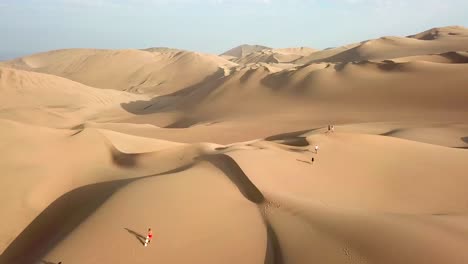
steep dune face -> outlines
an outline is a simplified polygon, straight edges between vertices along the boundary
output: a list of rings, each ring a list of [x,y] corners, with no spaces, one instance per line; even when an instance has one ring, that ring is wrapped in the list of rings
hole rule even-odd
[[[316,126],[323,126],[331,123],[393,122],[397,121],[418,124],[423,120],[429,122],[447,122],[464,123],[468,116],[466,100],[468,94],[462,83],[467,83],[466,73],[468,64],[437,63],[412,60],[408,62],[370,62],[333,64],[329,63],[310,64],[279,71],[270,65],[258,64],[235,68],[228,76],[212,79],[196,89],[162,98],[158,97],[148,101],[124,103],[124,108],[136,114],[120,122],[156,125],[158,128],[141,128],[120,126],[117,131],[133,131],[142,135],[186,142],[207,141],[226,144],[236,141],[244,141],[292,130],[301,130]],[[455,138],[450,137],[450,141],[464,143],[459,139],[464,136],[460,134]],[[449,143],[453,146],[464,146],[456,143]],[[262,124],[276,124],[266,127]],[[165,103],[171,105],[164,108]]]
[[[453,109],[466,110],[463,102],[459,96],[464,97],[468,95],[466,90],[459,84],[467,81],[466,77],[461,73],[467,70],[468,64],[442,64],[426,62],[395,63],[391,62],[384,63],[363,62],[359,63],[329,64],[325,68],[317,70],[313,67],[304,67],[296,71],[284,72],[273,74],[264,80],[266,84],[281,91],[293,91],[310,96],[311,100],[332,102],[336,100],[343,103],[347,102],[354,105],[363,104],[365,100],[367,106],[378,105],[392,106],[396,109],[401,106],[430,108]],[[287,80],[286,85],[278,87],[274,84],[280,83],[283,79]],[[445,80],[442,88],[440,81]],[[421,96],[424,100],[420,101]]]
[[[193,152],[194,146],[167,146],[164,153],[156,149],[144,156],[134,156],[135,162],[131,168],[131,176],[117,177],[110,181],[95,178],[98,184],[84,185],[58,198],[7,248],[0,260],[18,263],[34,263],[35,257],[44,261],[79,263],[85,261],[109,261],[116,263],[152,261],[182,263],[189,261],[216,263],[222,260],[227,263],[286,263],[331,261],[335,263],[358,260],[373,263],[438,263],[442,260],[462,263],[468,259],[464,246],[467,242],[466,203],[467,195],[464,188],[468,180],[462,168],[467,156],[465,151],[386,137],[351,133],[326,134],[315,131],[273,137],[268,141],[241,143],[226,147],[204,146],[201,151]],[[142,246],[145,226],[153,227],[156,236],[147,248]],[[318,154],[312,154],[312,147],[318,143],[322,148]],[[126,172],[105,167],[105,171],[122,175]],[[43,239],[40,245],[33,244],[32,234]],[[301,147],[290,145],[295,139],[305,142]],[[115,137],[113,142],[128,143],[128,139]],[[93,134],[88,132],[80,136],[82,141]],[[309,162],[311,155],[317,158],[313,165]],[[429,171],[420,164],[432,164]],[[104,237],[108,240],[103,244],[97,237]],[[194,162],[191,167],[184,166],[184,162]],[[179,162],[178,155],[189,155]],[[388,251],[388,246],[396,247],[396,251]]]
[[[61,50],[37,54],[5,63],[12,67],[52,74],[63,77],[94,87],[118,90],[124,90],[139,93],[149,93],[164,94],[176,91],[202,81],[226,66],[233,66],[234,64],[217,56],[171,49],[156,48],[144,50],[101,50],[81,49]]]
[[[272,73],[268,67],[246,68],[233,72],[230,76],[224,77],[224,81],[216,83],[209,91],[205,90],[195,91],[182,98],[183,102],[198,102],[192,107],[203,108],[207,112],[218,107],[227,109],[225,113],[242,112],[248,109],[256,110],[263,109],[271,113],[279,113],[286,110],[282,107],[274,108],[274,104],[282,103],[287,105],[287,110],[304,111],[299,108],[307,109],[324,103],[335,106],[326,112],[349,110],[356,111],[380,111],[377,115],[394,112],[396,120],[401,112],[412,110],[407,114],[416,113],[446,111],[464,112],[468,110],[465,102],[468,95],[468,91],[460,84],[468,82],[466,75],[468,64],[444,64],[428,62],[406,62],[402,63],[388,62],[377,63],[369,62],[359,63],[325,64],[312,64]],[[180,109],[191,109],[190,103],[180,105]],[[353,115],[348,112],[348,118]]]
[[[467,186],[468,110],[466,29],[461,27],[436,28],[407,38],[388,37],[321,51],[305,48],[275,49],[243,46],[226,53],[234,63],[218,56],[165,48],[151,48],[143,50],[102,50],[80,49],[52,51],[2,63],[0,69],[0,145],[3,155],[0,161],[0,264],[87,263],[250,263],[254,264],[331,263],[408,263],[415,264],[468,263],[468,197]],[[153,229],[154,239],[147,247],[143,247],[148,226]],[[335,125],[335,132],[327,130],[329,124]]]
[[[214,141],[218,143],[229,143],[228,138],[233,136],[238,140],[248,140],[258,137],[264,137],[288,128],[298,130],[310,128],[311,123],[321,127],[329,122],[342,123],[390,121],[419,122],[423,120],[437,122],[465,122],[468,110],[466,100],[468,93],[462,84],[468,82],[465,72],[468,70],[466,63],[438,63],[402,58],[403,62],[388,61],[382,62],[336,63],[314,63],[281,70],[270,64],[253,64],[232,69],[229,74],[206,82],[200,87],[166,97],[160,97],[144,102],[123,104],[124,108],[137,114],[123,121],[133,123],[147,123],[166,128],[187,128],[187,137],[182,136],[185,132],[160,129],[152,132],[166,139],[191,142],[197,138],[206,141]],[[258,127],[259,122],[276,123],[274,127]],[[229,128],[230,133],[215,133],[210,137],[210,132]],[[241,133],[247,129],[253,133]],[[171,105],[161,109],[166,103]]]
[[[0,161],[0,165],[4,174],[0,181],[0,185],[5,188],[1,193],[2,222],[5,227],[1,229],[0,244],[0,251],[3,252],[27,226],[57,198],[77,188],[107,181],[122,180],[159,173],[190,164],[192,158],[206,152],[209,148],[196,144],[188,147],[182,144],[132,136],[104,130],[90,129],[78,130],[54,129],[27,125],[10,121],[0,120],[2,129],[0,135],[2,148],[6,148],[15,142],[21,142],[17,147],[9,149],[9,154]],[[34,263],[36,255],[37,241],[44,241],[43,247],[48,245],[44,236],[57,236],[51,231],[65,227],[58,224],[54,226],[53,222],[76,217],[72,222],[77,224],[83,219],[77,216],[87,210],[88,206],[106,198],[106,193],[97,192],[88,197],[81,195],[78,201],[83,208],[78,208],[70,204],[56,212],[52,218],[46,217],[46,223],[40,223],[39,230],[33,225],[23,238],[27,244],[13,243],[12,249],[0,257],[0,263]],[[30,247],[27,254],[16,251],[15,246]],[[26,258],[25,262],[12,260],[10,258],[22,260]],[[117,185],[108,190],[115,190]],[[158,164],[153,162],[159,160]]]
[[[468,29],[463,27],[447,27],[443,28],[435,28],[422,33],[404,38],[402,37],[383,37],[378,39],[365,41],[361,43],[342,48],[338,54],[334,49],[323,51],[326,55],[319,53],[314,53],[307,57],[300,60],[302,63],[319,62],[346,62],[368,60],[382,60],[419,55],[435,54],[456,51],[466,51],[468,44]]]

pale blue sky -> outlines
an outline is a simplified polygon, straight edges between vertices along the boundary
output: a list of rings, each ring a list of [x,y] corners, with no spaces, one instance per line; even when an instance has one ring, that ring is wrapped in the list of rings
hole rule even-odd
[[[315,48],[327,48],[387,35],[405,36],[438,26],[457,25],[468,26],[468,0],[270,0],[0,0],[0,60],[36,52],[55,49],[83,47],[96,48],[142,48],[163,46],[218,54],[240,44],[260,44],[273,47],[307,46]]]

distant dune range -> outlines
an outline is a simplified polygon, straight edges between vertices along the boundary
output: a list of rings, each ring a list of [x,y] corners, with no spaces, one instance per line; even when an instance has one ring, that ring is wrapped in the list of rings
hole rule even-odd
[[[0,146],[3,154],[0,160],[0,210],[2,217],[0,229],[0,264],[45,263],[253,263],[275,264],[298,263],[411,263],[419,264],[468,263],[468,173],[468,28],[454,26],[433,29],[407,37],[384,37],[324,50],[305,47],[273,48],[257,45],[243,45],[217,55],[166,48],[131,50],[72,49],[45,52],[0,63]],[[141,240],[149,226],[156,236],[148,247],[143,247]],[[335,132],[326,131],[329,124],[335,125]],[[320,145],[318,153],[313,150],[315,145]]]

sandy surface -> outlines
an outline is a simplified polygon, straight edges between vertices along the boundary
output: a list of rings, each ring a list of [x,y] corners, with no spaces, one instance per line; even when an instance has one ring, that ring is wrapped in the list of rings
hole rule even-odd
[[[278,49],[245,45],[233,49],[219,56],[166,48],[139,50],[104,50],[76,49],[52,51],[0,63],[0,173],[0,263],[80,264],[85,263],[372,263],[459,264],[468,263],[468,121],[468,29],[461,27],[435,28],[409,37],[385,37],[321,51],[303,47]],[[153,228],[154,238],[147,248],[142,245],[148,227]],[[335,132],[326,131],[329,124],[335,125]]]

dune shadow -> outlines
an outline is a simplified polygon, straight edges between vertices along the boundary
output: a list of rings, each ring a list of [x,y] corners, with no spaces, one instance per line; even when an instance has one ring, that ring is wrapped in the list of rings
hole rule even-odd
[[[221,151],[226,150],[230,147],[226,146],[222,146],[224,147],[216,147],[215,150],[217,151]]]
[[[281,144],[284,145],[296,147],[306,147],[310,145],[306,138],[304,137],[299,137],[295,138],[291,138],[279,141],[276,141],[276,142]]]
[[[340,71],[344,70],[345,68],[348,64],[348,62],[339,62],[341,63],[336,63],[334,66],[335,71],[339,72]]]
[[[137,165],[138,157],[139,157],[145,154],[138,154],[131,153],[133,154],[124,153],[120,151],[113,147],[112,149],[111,147],[111,152],[112,162],[116,165],[120,167],[131,168],[131,167],[135,167]]]
[[[199,123],[199,120],[187,117],[184,117],[164,127],[165,128],[188,128],[195,125]]]
[[[252,183],[248,177],[233,158],[225,154],[216,154],[214,155],[205,155],[200,157],[200,159],[207,161],[216,167],[220,170],[234,183],[245,198],[257,204],[264,202],[265,198],[258,188]]]
[[[272,141],[285,140],[293,138],[301,137],[303,134],[315,131],[321,129],[319,128],[314,128],[316,129],[311,129],[299,131],[289,132],[271,136],[270,136],[264,139],[267,141]]]
[[[98,183],[82,187],[65,194],[56,200],[40,214],[34,220],[9,246],[0,257],[0,263],[32,263],[46,253],[49,248],[51,248],[83,221],[118,189],[130,181],[123,180],[106,183]]]
[[[243,196],[247,199],[257,204],[264,223],[266,228],[267,236],[267,241],[264,264],[284,264],[283,259],[282,252],[278,238],[272,226],[264,214],[262,208],[265,204],[266,199],[259,189],[251,182],[249,178],[235,160],[227,154],[216,154],[214,155],[206,155],[201,157],[202,160],[209,162],[220,170],[230,179],[233,184],[235,184]]]
[[[201,81],[193,85],[186,87],[174,92],[158,96],[148,100],[141,100],[125,103],[121,103],[121,107],[128,112],[137,115],[142,115],[174,111],[180,109],[190,109],[200,102],[204,97],[212,92],[221,82],[224,76],[224,69],[217,69],[219,70],[206,77]],[[185,125],[193,125],[193,122],[189,120],[188,121],[183,119],[170,125],[166,128],[173,128],[182,127]],[[190,100],[186,99],[190,97]]]
[[[241,84],[244,83],[245,83],[258,71],[255,69],[250,69],[244,73],[239,80]]]
[[[387,71],[396,71],[401,70],[401,69],[404,64],[405,63],[398,63],[391,60],[385,60],[377,64],[377,67],[382,70]]]
[[[145,243],[146,237],[137,232],[132,230],[128,228],[124,228],[127,232],[135,236],[135,237],[143,246]]]
[[[26,264],[33,263],[42,257],[52,248],[71,232],[118,190],[130,183],[140,179],[165,175],[179,172],[190,168],[194,164],[189,164],[175,169],[160,173],[136,178],[104,182],[92,184],[80,187],[69,192],[56,199],[31,222],[4,251],[0,257],[0,263],[5,263]]]
[[[279,242],[278,238],[273,228],[269,222],[265,220],[265,224],[267,233],[267,239],[266,252],[264,260],[264,264],[283,264],[284,262],[281,248]]]
[[[461,140],[466,143],[468,144],[468,136],[464,137],[461,137]]]
[[[300,153],[309,152],[311,151],[308,149],[302,149],[288,148],[288,151]]]
[[[450,52],[439,54],[443,57],[447,59],[452,63],[456,63],[461,64],[468,63],[468,57],[466,56],[464,56],[457,52],[451,51],[453,52]]]
[[[62,262],[52,262],[44,260],[40,260],[42,261],[39,263],[44,264],[58,264]]]
[[[363,59],[359,51],[359,46],[354,47],[340,52],[330,56],[323,58],[312,60],[308,63],[330,62],[333,63],[343,63],[357,61],[362,61]],[[361,42],[362,45],[366,42]]]
[[[275,135],[265,138],[266,141],[273,141],[280,144],[295,147],[306,147],[310,145],[305,136],[302,136],[303,134],[308,133],[322,129],[320,128],[314,128],[316,129],[311,129],[291,132]]]
[[[289,81],[293,73],[289,72],[281,71],[282,72],[273,73],[261,79],[260,83],[267,87],[271,90],[275,92],[279,92],[286,88],[287,87],[291,87],[291,86],[288,81]],[[296,68],[300,70],[301,67]]]

